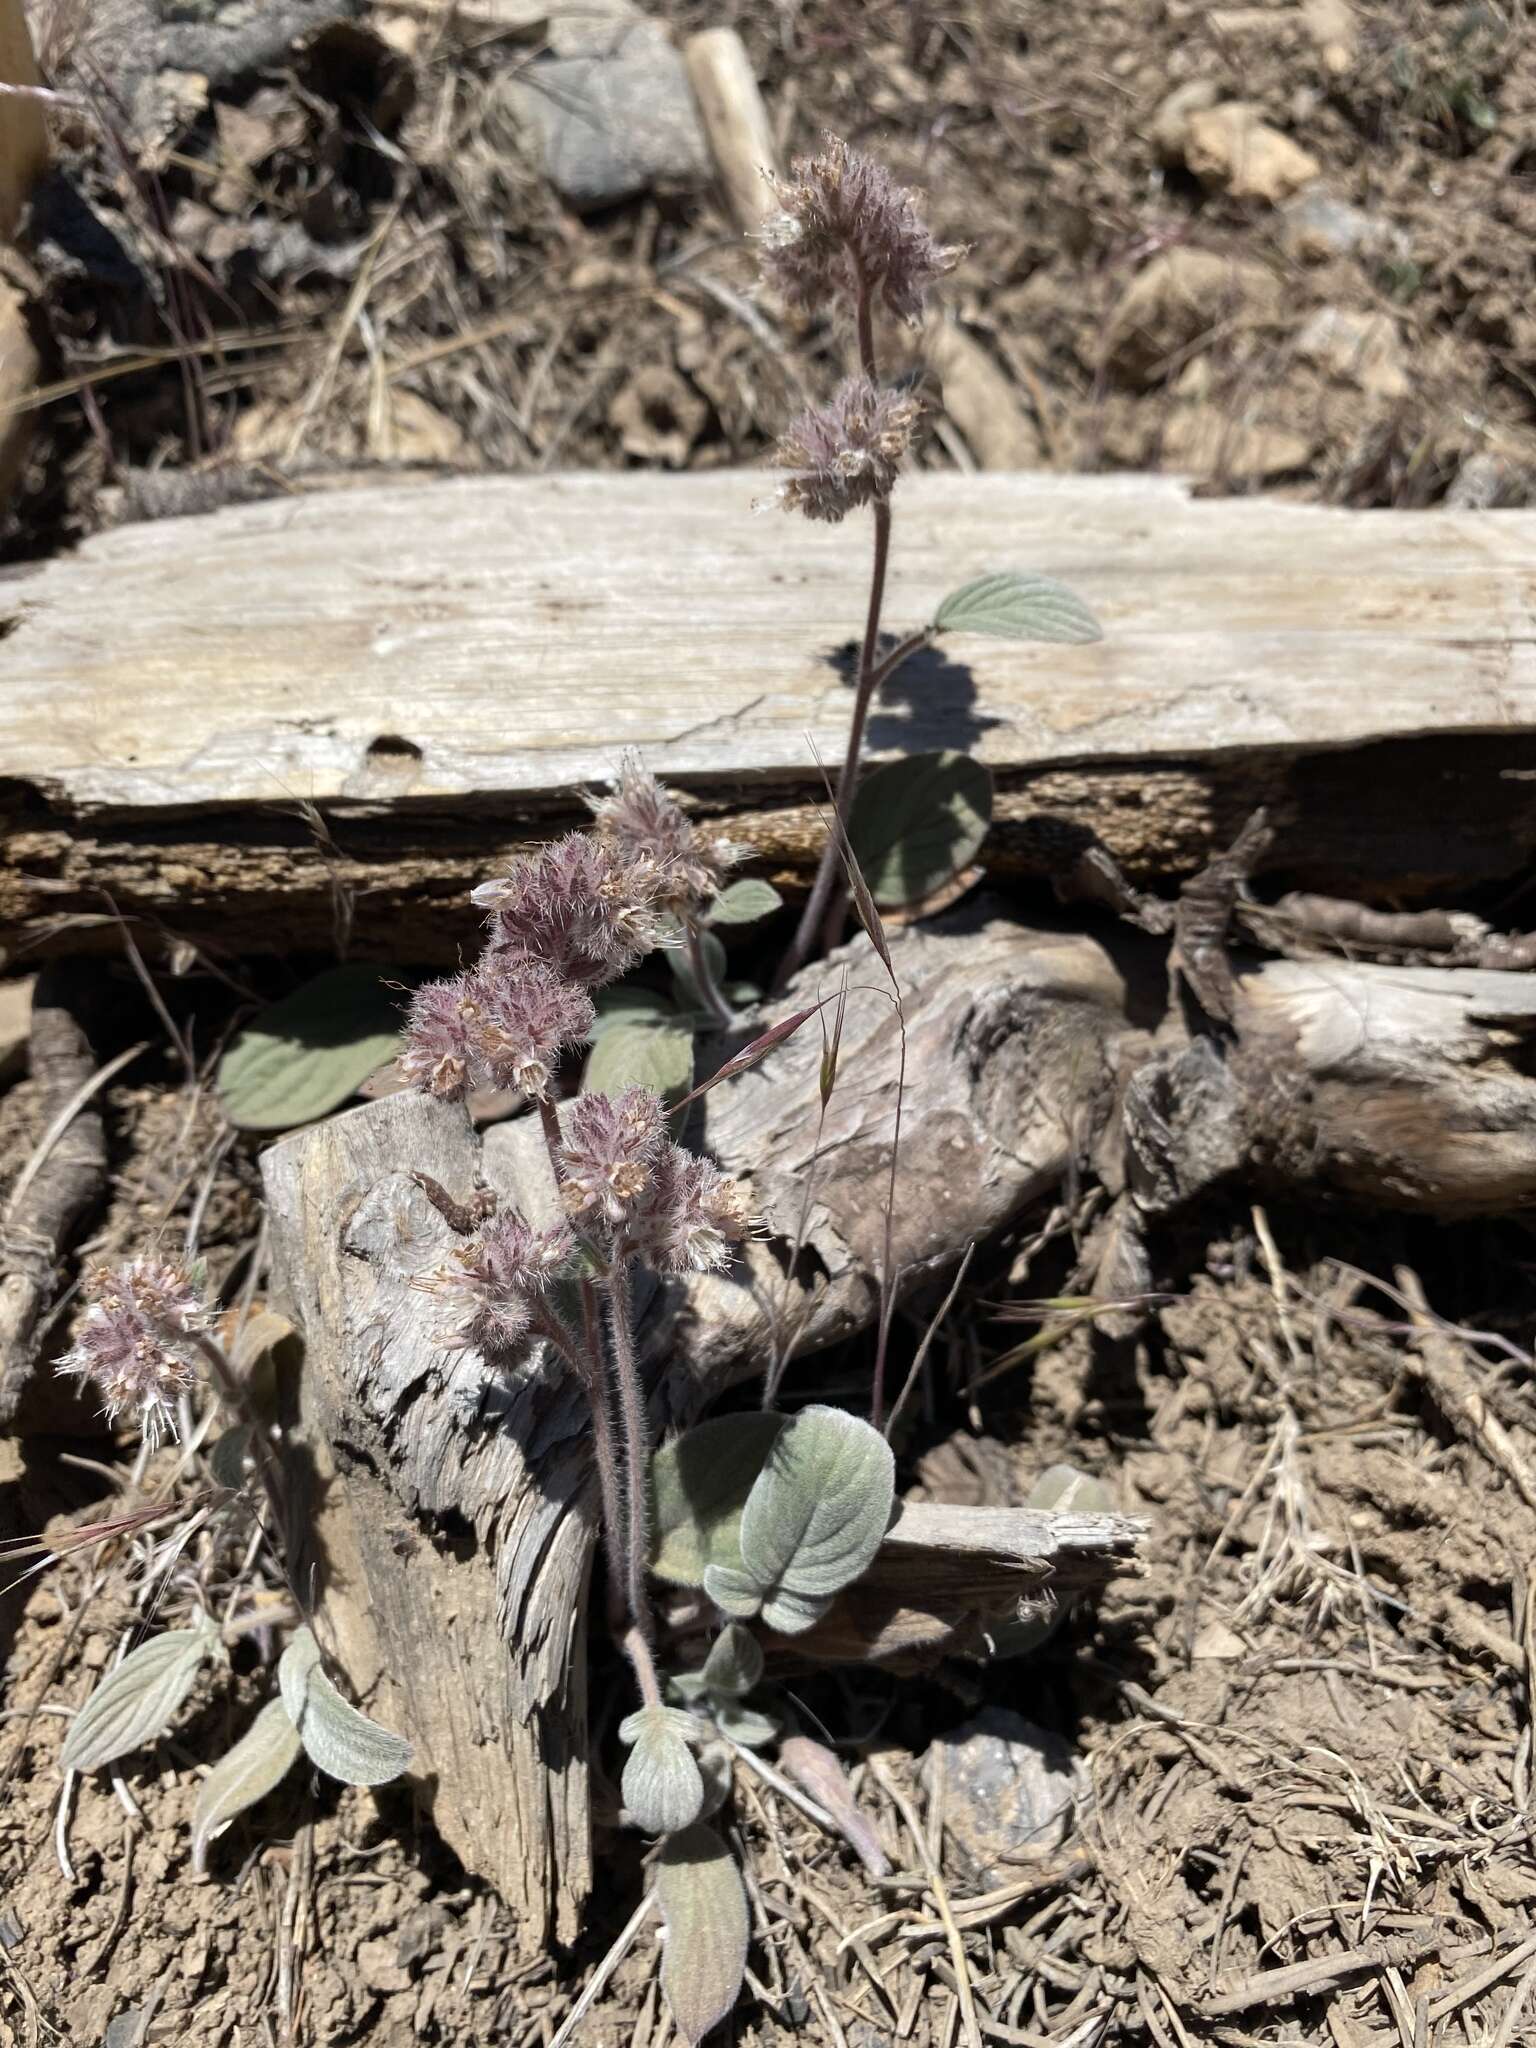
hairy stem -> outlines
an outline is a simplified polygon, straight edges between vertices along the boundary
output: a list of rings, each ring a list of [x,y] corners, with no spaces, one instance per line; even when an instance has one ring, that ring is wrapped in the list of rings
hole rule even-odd
[[[890,543],[891,520],[889,500],[874,503],[874,551],[869,602],[858,671],[855,700],[844,762],[834,798],[837,822],[845,828],[851,811],[867,719],[878,676],[876,660]],[[807,959],[820,931],[826,944],[835,944],[843,918],[843,896],[839,881],[842,833],[834,828],[825,845],[818,871],[793,941],[779,969],[775,985],[781,987]]]
[[[537,1097],[537,1105],[541,1126],[557,1189],[563,1188],[566,1176],[562,1157],[563,1137],[556,1104],[547,1094]]]
[[[662,1705],[662,1694],[652,1646],[638,1626],[633,1626],[624,1634],[622,1646],[634,1672],[643,1704],[649,1707]]]
[[[603,1285],[607,1303],[611,1351],[622,1435],[626,1502],[626,1588],[632,1625],[649,1650],[654,1641],[654,1624],[647,1581],[649,1549],[649,1434],[644,1395],[633,1337],[633,1303],[626,1251],[617,1243]]]
[[[715,981],[710,967],[702,929],[694,918],[688,917],[683,920],[685,953],[689,970],[703,1006],[715,1026],[725,1032],[736,1025],[736,1016]]]

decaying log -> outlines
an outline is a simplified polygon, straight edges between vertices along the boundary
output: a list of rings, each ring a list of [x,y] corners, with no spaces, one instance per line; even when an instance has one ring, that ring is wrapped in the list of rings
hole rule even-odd
[[[479,1361],[438,1344],[434,1301],[418,1284],[454,1241],[448,1225],[411,1175],[421,1171],[461,1198],[480,1174],[536,1218],[554,1195],[534,1120],[493,1127],[482,1145],[456,1109],[398,1094],[281,1141],[264,1159],[278,1277],[307,1342],[299,1429],[314,1463],[319,1626],[356,1692],[417,1745],[444,1838],[516,1908],[528,1944],[571,1933],[590,1878],[585,1775],[584,1594],[592,1541],[593,1485],[580,1402],[547,1368],[491,1390]],[[1105,949],[974,915],[948,934],[914,928],[893,937],[908,1026],[908,1092],[895,1252],[911,1280],[935,1271],[1062,1177],[1073,1141],[1058,1106],[1078,1086],[1108,1107],[1113,1087],[1094,1047],[1127,1003],[1124,980]],[[707,1393],[765,1366],[779,1332],[811,1350],[868,1322],[874,1313],[898,1053],[892,1009],[865,946],[854,948],[840,1068],[798,1262],[792,1260],[816,1123],[821,1036],[810,1026],[765,1064],[706,1095],[700,1142],[747,1182],[770,1227],[734,1272],[667,1288],[643,1315],[658,1427],[691,1416]],[[1102,1569],[1124,1552],[1125,1530],[1105,1517]],[[1040,1517],[1023,1515],[1011,1544],[1039,1544]],[[831,969],[819,968],[801,986],[828,984]],[[989,1523],[989,1547],[1010,1540]]]
[[[27,1387],[37,1354],[39,1325],[59,1288],[61,1269],[77,1224],[105,1189],[107,1164],[106,1138],[100,1102],[86,1094],[97,1065],[81,1016],[82,968],[59,962],[40,976],[31,1000],[30,1071],[41,1084],[45,1134],[66,1118],[31,1173],[23,1172],[0,1215],[0,1427],[12,1423]]]
[[[123,527],[0,585],[0,945],[76,947],[120,942],[104,902],[224,951],[330,945],[338,893],[350,896],[355,944],[372,957],[448,961],[477,943],[466,892],[524,842],[582,817],[581,790],[610,774],[629,745],[793,883],[820,857],[823,791],[815,758],[841,758],[850,698],[838,660],[864,613],[868,533],[752,515],[761,480],[733,474],[483,479],[237,506],[201,517]],[[1536,849],[1536,689],[1527,565],[1536,553],[1536,513],[1358,512],[1261,500],[1193,501],[1174,478],[930,474],[903,480],[887,609],[893,631],[924,620],[947,591],[988,568],[1038,568],[1076,586],[1105,622],[1103,642],[1070,649],[957,637],[902,669],[871,721],[872,756],[954,745],[984,758],[996,776],[996,826],[984,857],[994,870],[1066,875],[1100,841],[1136,882],[1161,888],[1201,867],[1261,801],[1276,831],[1268,865],[1295,887],[1411,902],[1521,870]]]
[[[546,1367],[492,1388],[477,1360],[439,1345],[432,1296],[420,1286],[454,1238],[412,1174],[428,1174],[457,1200],[483,1179],[537,1220],[555,1196],[533,1119],[472,1133],[460,1113],[416,1096],[394,1096],[282,1141],[265,1156],[278,1274],[307,1341],[299,1429],[314,1463],[319,1624],[354,1689],[417,1745],[444,1837],[515,1906],[528,1943],[572,1932],[589,1880],[583,1614],[595,1502],[580,1403]],[[1168,944],[1141,934],[1027,930],[977,905],[891,938],[907,1021],[907,1081],[894,1251],[908,1285],[935,1276],[1078,1168],[1092,1168],[1116,1197],[1119,1294],[1155,1220],[1244,1170],[1329,1192],[1458,1212],[1536,1204],[1536,1089],[1521,1054],[1536,1020],[1536,982],[1520,974],[1236,960],[1230,1036],[1193,1038],[1168,1002]],[[877,1305],[899,1036],[883,976],[864,940],[802,977],[784,1007],[835,987],[844,961],[852,987],[838,1077],[812,1179],[821,1037],[813,1025],[704,1099],[695,1139],[746,1181],[768,1227],[732,1273],[664,1287],[643,1308],[656,1425],[685,1420],[728,1382],[763,1370],[786,1335],[808,1352],[870,1323]],[[869,1582],[825,1624],[824,1654],[885,1655],[958,1641],[1008,1593],[1038,1597],[1046,1558],[1064,1594],[1101,1579],[1125,1557],[1132,1531],[1118,1518],[1056,1518],[980,1509],[955,1551],[910,1542],[932,1509],[907,1508]]]
[[[875,1661],[900,1670],[920,1669],[947,1655],[985,1652],[990,1626],[1016,1621],[1032,1610],[1042,1615],[1099,1586],[1117,1571],[1133,1569],[1137,1544],[1145,1525],[1129,1516],[908,1502],[902,1508],[869,1572],[841,1594],[818,1624],[794,1638],[765,1636],[772,1664]]]

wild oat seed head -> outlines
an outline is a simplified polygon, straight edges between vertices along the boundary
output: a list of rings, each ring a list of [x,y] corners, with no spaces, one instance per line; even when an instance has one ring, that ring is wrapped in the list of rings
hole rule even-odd
[[[890,497],[922,408],[915,399],[857,376],[844,381],[825,406],[812,406],[793,421],[776,446],[773,463],[789,472],[776,497],[783,509],[802,511],[808,518],[836,523],[858,507]]]
[[[912,323],[920,317],[929,286],[955,266],[965,250],[938,245],[920,216],[916,194],[898,184],[878,161],[828,134],[818,155],[795,160],[789,180],[771,179],[781,210],[759,234],[763,277],[792,308],[820,312],[834,293],[856,299],[861,279],[899,319]]]
[[[210,1321],[211,1313],[185,1267],[173,1261],[143,1255],[113,1267],[98,1267],[87,1278],[84,1289],[90,1304],[78,1327],[75,1344],[59,1360],[58,1371],[92,1383],[110,1421],[133,1411],[148,1442],[157,1443],[174,1414],[174,1402],[197,1380],[199,1356],[194,1337]]]
[[[640,1256],[657,1271],[674,1274],[720,1270],[730,1264],[731,1248],[750,1233],[752,1222],[743,1188],[711,1163],[669,1142],[660,1148],[651,1171],[650,1183],[627,1232]]]
[[[742,857],[739,849],[724,837],[697,829],[657,779],[644,770],[636,756],[625,756],[611,794],[590,799],[598,837],[611,848],[623,867],[647,871],[654,904],[679,916],[697,913],[719,894],[726,870]]]
[[[615,980],[663,940],[653,895],[654,881],[643,868],[625,864],[612,849],[589,834],[572,834],[519,861],[509,875],[474,889],[471,900],[491,913],[491,951],[527,955],[544,961],[566,980],[591,989]]]
[[[457,1249],[448,1263],[425,1283],[448,1304],[451,1320],[442,1337],[451,1348],[474,1348],[496,1363],[517,1347],[530,1327],[532,1301],[549,1287],[575,1256],[575,1240],[564,1224],[538,1231],[513,1211],[493,1219],[475,1240]]]
[[[659,1097],[646,1088],[630,1087],[615,1099],[597,1093],[580,1096],[571,1111],[561,1155],[566,1174],[564,1192],[568,1213],[585,1224],[601,1221],[613,1229],[625,1223],[650,1184],[651,1165],[663,1143],[665,1113]]]

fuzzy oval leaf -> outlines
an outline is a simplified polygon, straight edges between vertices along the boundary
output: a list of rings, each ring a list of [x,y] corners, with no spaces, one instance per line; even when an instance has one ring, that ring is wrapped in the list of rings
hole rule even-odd
[[[702,1586],[708,1565],[739,1565],[738,1534],[742,1512],[753,1484],[785,1422],[784,1416],[756,1411],[717,1417],[700,1424],[662,1447],[652,1458],[653,1527],[655,1532],[651,1567],[656,1576],[673,1584]]]
[[[201,1786],[193,1818],[192,1863],[195,1874],[205,1873],[208,1846],[238,1816],[256,1804],[280,1783],[300,1753],[301,1740],[280,1698],[267,1703],[242,1739],[215,1765]]]
[[[992,816],[991,774],[983,764],[953,749],[914,755],[874,770],[857,789],[847,827],[851,846],[875,904],[886,909],[916,902],[942,887],[972,862],[984,841]]]
[[[845,1411],[813,1405],[797,1414],[778,1436],[748,1498],[739,1530],[743,1571],[763,1592],[765,1621],[789,1634],[810,1625],[816,1614],[806,1611],[857,1578],[872,1560],[887,1530],[894,1494],[894,1458],[881,1432]]]
[[[709,911],[708,922],[712,925],[743,925],[756,922],[770,915],[782,906],[782,896],[769,882],[759,878],[742,878],[721,891]]]
[[[279,1659],[278,1680],[281,1697],[286,1710],[296,1729],[302,1720],[310,1675],[321,1663],[321,1652],[316,1638],[307,1626],[300,1626],[294,1633]]]
[[[164,1732],[193,1685],[200,1667],[219,1644],[217,1629],[210,1625],[163,1632],[136,1648],[104,1678],[73,1720],[59,1755],[65,1770],[89,1771],[108,1764],[158,1738]]]
[[[766,1595],[760,1609],[761,1618],[766,1626],[778,1633],[787,1635],[803,1632],[819,1621],[832,1605],[834,1596],[815,1596],[799,1593],[781,1587]]]
[[[678,1710],[643,1710],[644,1724],[635,1737],[620,1780],[622,1801],[632,1820],[643,1832],[655,1836],[671,1834],[697,1820],[704,1804],[704,1784],[689,1741],[668,1718]]]
[[[754,1579],[738,1566],[711,1563],[706,1567],[703,1577],[703,1586],[707,1595],[726,1614],[743,1620],[755,1617],[762,1608],[762,1590]]]
[[[318,1769],[346,1784],[375,1787],[395,1779],[409,1766],[413,1753],[410,1743],[375,1723],[344,1699],[318,1663],[309,1672],[298,1730],[305,1752]]]
[[[1088,606],[1064,584],[1045,576],[1008,571],[982,576],[956,589],[942,601],[932,623],[939,632],[966,631],[1010,639],[1063,644],[1085,644],[1103,639],[1102,627]]]
[[[398,1054],[401,1025],[401,992],[386,986],[387,968],[353,963],[328,970],[264,1011],[236,1036],[220,1063],[217,1083],[227,1115],[240,1128],[261,1131],[284,1130],[316,1120],[348,1100],[375,1069]]]
[[[724,1628],[711,1647],[702,1672],[704,1686],[709,1692],[727,1699],[739,1699],[749,1693],[761,1680],[764,1668],[764,1652],[752,1632],[733,1621]]]
[[[694,1067],[693,1033],[680,1022],[613,1021],[594,1039],[582,1080],[583,1091],[615,1096],[631,1085],[649,1088],[663,1098],[686,1092],[692,1084]]]
[[[588,1042],[595,1043],[605,1032],[618,1026],[638,1024],[658,1025],[676,1022],[678,1014],[671,1000],[650,987],[613,985],[596,992],[594,996],[595,1015]]]
[[[655,1890],[667,1930],[662,1967],[662,1985],[679,2034],[694,2048],[735,2006],[745,1971],[749,1932],[748,1903],[741,1876],[723,1840],[710,1828],[698,1823],[666,1841],[655,1865]]]
[[[323,1669],[318,1641],[307,1627],[298,1628],[279,1659],[278,1678],[282,1703],[312,1762],[321,1770],[349,1784],[380,1785],[399,1775],[411,1763],[412,1747],[402,1738],[376,1724],[343,1699]]]
[[[715,1709],[713,1717],[719,1730],[746,1748],[761,1748],[777,1739],[782,1727],[781,1721],[735,1701],[721,1701]]]

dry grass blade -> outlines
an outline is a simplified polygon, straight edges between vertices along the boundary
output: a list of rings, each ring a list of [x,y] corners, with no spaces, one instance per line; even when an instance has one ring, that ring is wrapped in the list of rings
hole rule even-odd
[[[942,1872],[909,1800],[895,1783],[876,1756],[870,1756],[869,1767],[903,1820],[931,1889],[946,1936],[956,1980],[956,1989],[967,2048],[982,2048],[982,2036],[976,2010],[968,1957],[954,1916]]]
[[[148,1049],[150,1041],[141,1041],[115,1056],[92,1074],[61,1107],[39,1138],[10,1192],[4,1222],[8,1226],[18,1213],[25,1195],[60,1139],[83,1107],[134,1060]]]

